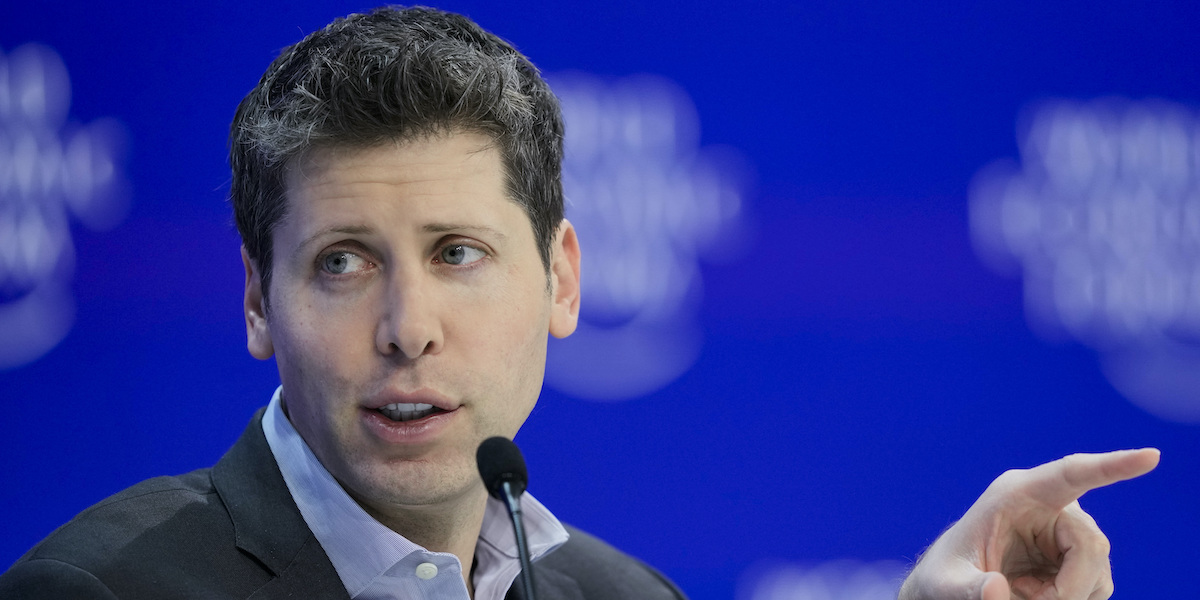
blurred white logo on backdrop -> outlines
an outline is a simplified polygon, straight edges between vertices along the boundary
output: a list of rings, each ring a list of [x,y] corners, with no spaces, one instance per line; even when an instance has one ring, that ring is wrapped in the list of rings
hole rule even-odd
[[[895,600],[907,571],[906,565],[898,561],[865,561],[853,559],[842,559],[813,564],[791,563],[779,563],[761,564],[751,568],[742,576],[737,592],[737,600]]]
[[[694,364],[703,343],[696,313],[701,294],[699,257],[732,253],[742,207],[744,164],[735,150],[700,146],[698,116],[692,100],[678,84],[664,78],[645,74],[612,81],[584,73],[562,73],[547,77],[562,103],[566,129],[564,179],[568,217],[577,229],[583,249],[583,309],[577,333],[565,340],[555,341],[547,363],[547,384],[576,397],[603,400],[620,400],[645,395],[668,385]]]
[[[39,44],[25,44],[6,56],[0,51],[0,333],[0,369],[16,367],[36,360],[57,345],[72,327],[75,305],[69,288],[74,264],[74,249],[69,225],[72,220],[94,230],[107,230],[122,221],[128,208],[115,160],[124,129],[109,118],[82,125],[68,120],[71,92],[68,73],[56,50]]]
[[[1034,106],[1021,122],[1020,163],[998,162],[983,169],[977,176],[970,195],[972,236],[981,257],[998,270],[1023,274],[1027,315],[1033,329],[1048,339],[1073,338],[1099,351],[1106,376],[1116,389],[1136,404],[1163,419],[1200,423],[1200,118],[1193,110],[1165,101],[1135,101],[1112,98],[1087,102],[1053,101]]]

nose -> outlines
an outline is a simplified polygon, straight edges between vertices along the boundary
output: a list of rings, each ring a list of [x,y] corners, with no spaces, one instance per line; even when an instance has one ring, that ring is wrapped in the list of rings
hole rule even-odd
[[[387,283],[376,331],[376,348],[382,355],[415,360],[421,356],[440,352],[445,339],[438,304],[428,284],[418,275],[404,275],[393,273]]]

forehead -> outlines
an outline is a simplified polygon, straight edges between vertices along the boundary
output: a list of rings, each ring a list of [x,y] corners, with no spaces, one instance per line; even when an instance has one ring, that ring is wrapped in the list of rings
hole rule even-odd
[[[286,192],[293,192],[307,186],[331,183],[335,180],[360,175],[365,171],[381,165],[386,166],[397,179],[416,181],[435,178],[440,167],[452,166],[461,178],[489,173],[503,175],[504,167],[495,143],[491,138],[472,132],[455,131],[441,134],[431,134],[368,145],[337,144],[313,146],[289,162],[285,171]]]
[[[477,209],[484,212],[500,203],[505,209],[522,208],[509,195],[503,162],[491,138],[477,133],[459,132],[362,147],[342,146],[315,147],[293,161],[285,173],[285,200],[287,207],[284,221],[304,220],[327,209],[357,212],[388,205],[409,209],[422,208],[428,211],[459,211]]]

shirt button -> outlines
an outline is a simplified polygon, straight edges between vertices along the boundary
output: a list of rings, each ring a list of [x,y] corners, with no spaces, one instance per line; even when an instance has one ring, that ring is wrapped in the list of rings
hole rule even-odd
[[[423,580],[428,580],[437,576],[438,572],[438,567],[431,563],[426,562],[419,564],[416,568],[415,573],[417,577]]]

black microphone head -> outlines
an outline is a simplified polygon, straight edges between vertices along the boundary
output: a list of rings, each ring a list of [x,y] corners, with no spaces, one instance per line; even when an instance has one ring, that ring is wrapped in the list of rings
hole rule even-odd
[[[528,477],[525,462],[519,449],[514,442],[504,437],[496,436],[487,439],[481,443],[477,451],[477,465],[482,479],[489,494],[500,500],[502,483],[509,482],[515,495],[521,495],[527,487]]]

